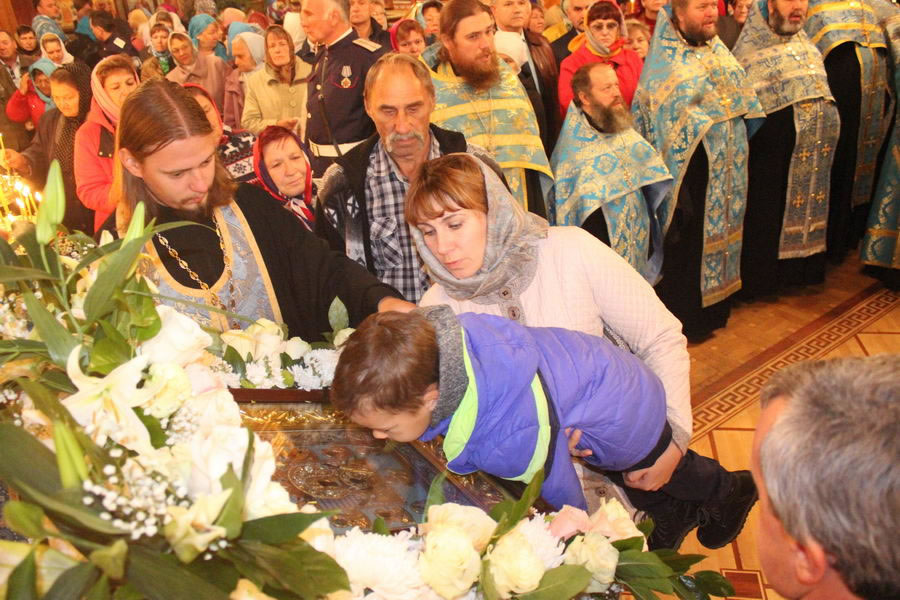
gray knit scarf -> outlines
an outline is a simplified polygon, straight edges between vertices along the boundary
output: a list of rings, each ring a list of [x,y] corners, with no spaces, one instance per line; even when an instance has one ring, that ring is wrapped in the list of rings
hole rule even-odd
[[[487,218],[487,238],[483,265],[473,276],[463,279],[458,279],[448,271],[427,247],[421,232],[415,227],[410,228],[418,251],[433,281],[440,283],[450,297],[460,301],[469,300],[481,304],[499,304],[511,309],[518,307],[517,314],[514,309],[508,316],[517,320],[522,311],[517,298],[530,284],[536,272],[538,252],[537,243],[548,236],[548,224],[545,219],[524,211],[494,171],[480,160],[469,154],[463,154],[477,163],[484,176],[488,207]]]

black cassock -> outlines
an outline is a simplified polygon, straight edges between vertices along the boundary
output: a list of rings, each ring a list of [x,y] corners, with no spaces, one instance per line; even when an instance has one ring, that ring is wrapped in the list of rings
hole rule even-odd
[[[748,194],[744,220],[741,265],[742,288],[738,297],[748,299],[775,294],[784,286],[816,284],[824,281],[825,256],[822,252],[804,258],[778,259],[779,247],[786,201],[789,170],[796,137],[792,105],[768,115],[765,122],[750,140],[748,166]]]
[[[235,201],[243,213],[252,232],[269,275],[290,336],[298,336],[308,342],[323,341],[322,334],[331,330],[328,319],[328,309],[337,295],[348,309],[351,325],[355,327],[368,315],[377,311],[378,302],[386,297],[402,297],[395,289],[379,281],[363,267],[340,253],[330,250],[325,242],[304,228],[299,221],[263,190],[249,184],[240,184],[235,195]],[[167,231],[164,235],[202,281],[209,283],[218,280],[224,268],[223,255],[211,219],[199,221],[207,227],[187,226]],[[182,285],[199,290],[199,286],[154,237],[157,252],[168,272]],[[180,220],[173,210],[160,206],[160,222]]]

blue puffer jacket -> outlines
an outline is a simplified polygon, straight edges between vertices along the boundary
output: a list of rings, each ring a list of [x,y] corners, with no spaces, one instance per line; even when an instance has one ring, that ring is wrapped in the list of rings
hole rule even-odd
[[[659,379],[636,357],[595,336],[557,328],[532,328],[495,316],[468,313],[457,316],[464,332],[460,337],[468,380],[466,391],[454,413],[424,433],[423,441],[443,433],[449,469],[459,474],[480,470],[507,479],[530,481],[537,469],[550,466],[541,492],[545,500],[559,509],[564,503],[586,509],[585,499],[569,454],[564,429],[571,426],[583,431],[579,447],[592,449],[594,455],[586,459],[602,469],[623,471],[644,459],[656,445],[666,422],[665,392]]]

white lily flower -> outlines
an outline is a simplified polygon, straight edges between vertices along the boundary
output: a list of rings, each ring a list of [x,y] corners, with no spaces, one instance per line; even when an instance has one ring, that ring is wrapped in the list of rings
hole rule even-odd
[[[139,453],[152,451],[149,433],[132,408],[145,404],[148,398],[148,391],[138,388],[148,362],[146,357],[138,356],[117,367],[105,377],[94,377],[86,375],[82,372],[79,364],[80,344],[70,352],[67,363],[67,374],[77,388],[77,392],[62,400],[63,404],[81,426],[91,430],[94,441],[103,446],[109,438],[126,447]]]
[[[213,524],[230,496],[232,490],[228,489],[216,494],[204,495],[197,498],[189,508],[178,506],[169,506],[168,512],[172,519],[164,528],[164,534],[178,557],[183,563],[189,563],[201,553],[205,551],[213,541],[226,535],[225,528]]]

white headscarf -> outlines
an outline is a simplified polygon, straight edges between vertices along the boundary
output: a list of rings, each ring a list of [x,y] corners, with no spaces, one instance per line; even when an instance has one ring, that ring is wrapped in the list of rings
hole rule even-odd
[[[248,49],[256,64],[254,71],[257,71],[265,66],[265,40],[263,36],[257,33],[251,32],[241,32],[235,36],[235,40],[241,39],[247,45]]]
[[[68,52],[66,47],[57,34],[49,32],[42,35],[40,39],[40,45],[42,56],[42,58],[49,60],[58,67],[64,64],[72,63],[74,61],[74,57]],[[44,48],[45,42],[51,40],[51,39],[56,41],[60,44],[63,54],[62,62],[57,63],[51,60]]]
[[[528,61],[528,49],[525,41],[520,33],[505,31],[497,31],[494,36],[494,43],[496,52],[508,56],[515,61],[520,68]]]

